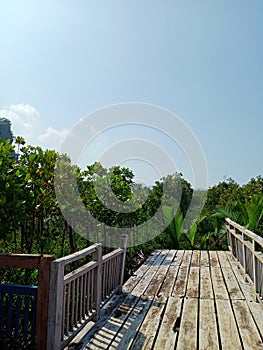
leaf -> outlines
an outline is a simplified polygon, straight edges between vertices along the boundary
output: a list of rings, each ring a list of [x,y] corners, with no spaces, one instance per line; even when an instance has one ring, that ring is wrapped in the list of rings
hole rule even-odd
[[[25,183],[26,182],[30,179],[31,174],[30,176],[30,173],[27,173],[24,179]]]

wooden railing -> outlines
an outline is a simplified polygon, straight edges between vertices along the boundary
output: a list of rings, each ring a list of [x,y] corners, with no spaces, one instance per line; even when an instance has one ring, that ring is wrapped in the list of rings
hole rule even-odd
[[[229,249],[241,265],[245,273],[249,278],[253,284],[258,297],[262,300],[263,296],[263,238],[243,227],[233,221],[229,219],[226,219],[227,227],[227,232]]]
[[[5,338],[9,337],[12,339],[19,338],[21,334],[19,327],[19,322],[21,322],[19,315],[20,313],[21,318],[24,311],[26,319],[28,316],[27,310],[28,312],[27,304],[29,300],[26,296],[33,293],[32,297],[36,296],[37,300],[36,304],[37,312],[35,316],[32,313],[32,324],[28,318],[23,325],[29,327],[27,330],[25,327],[22,333],[23,340],[27,340],[25,338],[29,330],[32,335],[36,334],[35,338],[29,341],[35,342],[37,350],[46,350],[47,340],[48,318],[49,289],[50,275],[50,270],[51,262],[55,257],[51,255],[38,255],[8,254],[0,254],[0,268],[11,268],[38,269],[38,279],[37,294],[34,288],[16,285],[15,286],[2,284],[1,290],[2,318],[7,320],[7,325],[6,332],[2,334]],[[22,295],[25,296],[24,301],[25,301],[24,306],[20,304]],[[16,311],[12,312],[14,306],[13,301],[17,304],[15,305]],[[5,327],[1,323],[1,327]],[[33,319],[36,316],[36,320]]]
[[[121,247],[102,257],[102,244],[95,244],[78,252],[53,261],[51,268],[50,292],[49,315],[49,326],[47,346],[47,350],[58,350],[66,346],[74,337],[90,320],[99,318],[101,305],[114,293],[120,291],[123,281],[127,236],[121,238]],[[67,265],[78,262],[89,257],[91,261],[82,263],[83,265],[66,274],[65,272]]]
[[[37,291],[37,287],[35,286],[4,284],[0,284],[0,340],[4,340],[24,342],[27,347],[34,346],[35,342],[36,324]]]

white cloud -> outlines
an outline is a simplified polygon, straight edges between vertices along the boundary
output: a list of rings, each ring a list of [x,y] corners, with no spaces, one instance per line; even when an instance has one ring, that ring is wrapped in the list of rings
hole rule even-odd
[[[48,127],[44,133],[38,137],[39,143],[43,145],[46,148],[51,148],[51,147],[47,145],[53,145],[52,149],[53,148],[54,148],[58,150],[60,149],[62,142],[69,132],[66,130],[59,131],[51,127]]]
[[[23,136],[28,144],[36,146],[40,146],[44,148],[53,149],[59,150],[63,140],[69,131],[65,130],[60,131],[55,129],[51,126],[46,127],[43,122],[38,111],[32,106],[28,104],[21,103],[21,104],[12,105],[6,109],[0,110],[0,118],[8,118],[11,122],[11,129],[15,137],[18,136]]]

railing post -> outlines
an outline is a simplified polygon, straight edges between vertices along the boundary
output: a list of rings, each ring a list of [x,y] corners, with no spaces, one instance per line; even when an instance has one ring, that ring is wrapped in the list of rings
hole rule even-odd
[[[95,277],[95,287],[96,299],[96,303],[95,307],[96,309],[96,313],[95,320],[97,321],[100,317],[100,306],[101,302],[102,284],[102,245],[100,244],[96,244],[97,248],[95,252],[92,255],[92,259],[97,262],[97,267]]]
[[[257,293],[258,291],[257,274],[256,262],[256,258],[255,254],[256,250],[256,243],[254,239],[252,241],[253,252],[254,252],[252,256],[253,262],[253,278],[254,286]]]
[[[128,236],[124,234],[122,236],[121,234],[121,239],[120,248],[123,249],[122,259],[120,269],[120,278],[118,290],[118,293],[121,293],[122,289],[123,282],[124,278],[125,266],[125,260],[126,256],[127,242]]]
[[[246,258],[245,247],[245,236],[243,231],[241,232],[242,236],[242,246],[243,262],[243,266],[245,274],[247,274]]]
[[[61,346],[61,333],[62,323],[63,309],[64,287],[64,261],[59,262],[53,261],[51,265],[50,293],[49,302],[49,320],[48,329],[47,350],[60,350]]]
[[[228,221],[228,219],[226,219],[226,225],[227,233],[228,247],[229,249],[232,253],[233,255],[232,241],[230,229],[230,225]]]
[[[38,350],[46,350],[47,348],[48,319],[49,294],[50,282],[51,263],[55,256],[43,256],[40,261],[38,269],[38,280],[37,303],[37,307],[36,330],[36,345]]]

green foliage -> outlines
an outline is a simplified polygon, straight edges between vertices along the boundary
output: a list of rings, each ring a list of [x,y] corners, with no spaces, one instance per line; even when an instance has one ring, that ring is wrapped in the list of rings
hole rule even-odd
[[[166,205],[163,205],[162,208],[166,225],[167,226],[166,231],[167,231],[169,235],[173,245],[172,248],[175,249],[179,249],[181,248],[181,244],[183,233],[183,229],[182,231],[183,225],[183,216],[181,212],[177,210],[177,207],[170,207]]]
[[[228,217],[254,231],[263,235],[263,179],[259,176],[242,187],[231,179],[220,183],[208,190],[205,206],[199,220],[194,220],[204,203],[206,192],[192,189],[190,184],[179,174],[168,175],[158,181],[150,188],[134,182],[134,174],[130,169],[117,166],[107,169],[97,162],[82,171],[78,166],[72,165],[68,155],[59,155],[56,151],[44,150],[40,147],[26,146],[25,141],[22,137],[17,137],[15,142],[17,149],[7,140],[0,140],[0,252],[54,254],[58,257],[77,251],[92,243],[87,235],[86,239],[79,235],[81,227],[75,224],[81,221],[79,208],[84,205],[99,222],[109,226],[131,228],[154,218],[152,225],[148,227],[145,236],[156,237],[141,245],[129,248],[127,254],[127,273],[131,273],[155,248],[180,249],[226,249],[224,218]],[[2,281],[15,281],[20,277],[20,282],[31,283],[36,280],[36,275],[21,271],[17,273],[7,271],[1,274]],[[110,238],[105,233],[103,225],[92,225],[88,221],[86,231],[93,232],[106,246]],[[66,222],[57,202],[61,195],[64,201],[62,209],[67,210],[68,216],[72,221]],[[155,223],[160,221],[166,227],[162,233],[156,232]],[[184,224],[186,213],[190,229],[186,230]],[[107,206],[107,202],[114,203],[115,207],[111,209]],[[188,209],[191,202],[195,204],[189,213]],[[160,207],[161,215],[155,216]]]

